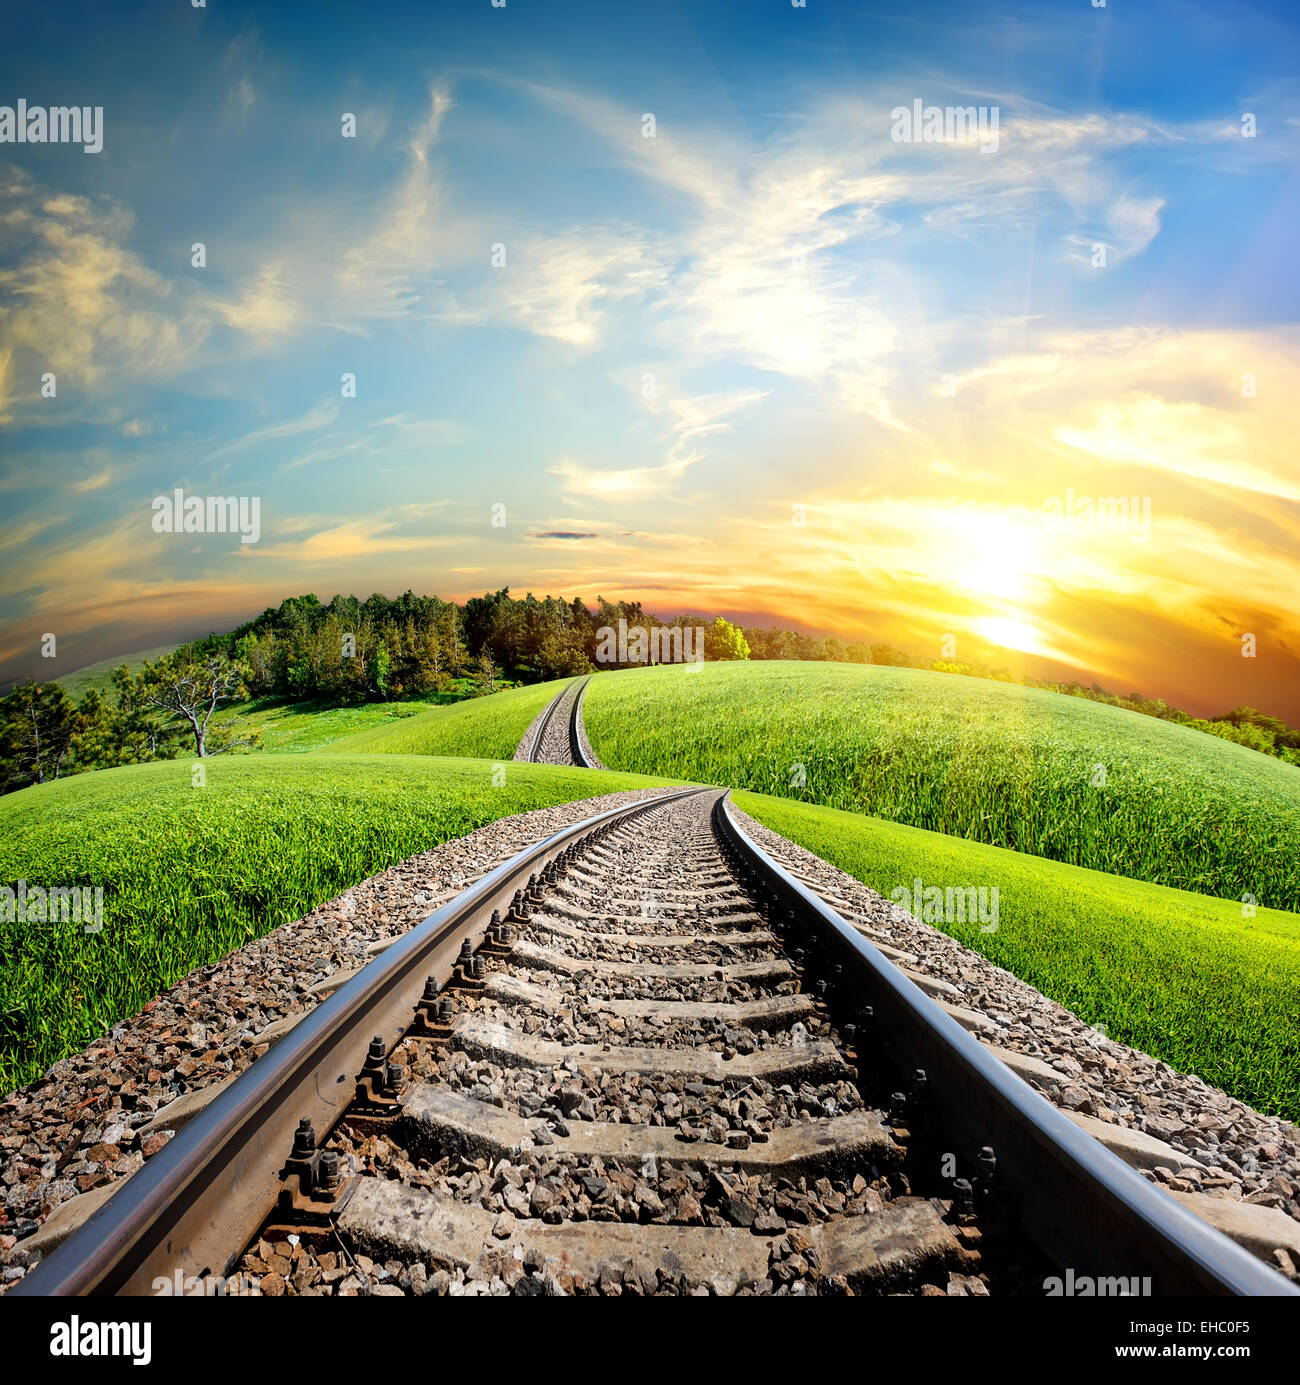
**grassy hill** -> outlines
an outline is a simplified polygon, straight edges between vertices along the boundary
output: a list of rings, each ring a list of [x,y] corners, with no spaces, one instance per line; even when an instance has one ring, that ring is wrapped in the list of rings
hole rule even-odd
[[[79,1050],[181,977],[397,862],[503,816],[659,781],[595,771],[511,764],[503,787],[492,786],[492,761],[349,755],[259,755],[207,760],[205,788],[192,787],[189,759],[107,770],[48,783],[0,798],[0,883],[104,887],[104,929],[87,936],[79,923],[0,923],[0,1093],[36,1077],[58,1058]]]
[[[422,715],[436,708],[457,704],[466,700],[480,701],[469,678],[454,679],[447,689],[400,701],[381,701],[342,706],[309,701],[290,702],[275,697],[233,704],[221,709],[214,719],[219,725],[237,720],[241,735],[253,729],[262,733],[257,749],[273,751],[314,751],[338,741]]]
[[[326,753],[402,754],[468,756],[510,761],[529,726],[552,698],[572,680],[563,679],[541,684],[523,686],[439,708],[347,737],[327,747]]]
[[[130,654],[116,656],[70,672],[55,679],[73,700],[78,700],[93,687],[106,697],[112,694],[112,671],[124,664],[133,672],[138,671],[146,660],[156,660],[178,648],[174,643]]]
[[[1039,690],[926,671],[858,665],[760,662],[663,667],[599,675],[590,683],[583,709],[595,753],[611,768],[729,785],[873,816],[1117,875],[1234,899],[1250,893],[1259,904],[1300,909],[1300,769],[1229,742],[1126,710]]]
[[[274,752],[310,752],[375,727],[390,726],[404,719],[419,716],[429,710],[428,704],[420,701],[376,702],[344,706],[325,706],[312,702],[289,703],[274,698],[230,705],[220,710],[213,719],[216,725],[235,724],[241,738],[254,730],[262,736],[255,749]],[[235,753],[252,753],[245,748]]]
[[[0,799],[0,882],[104,886],[105,930],[86,937],[77,925],[0,925],[0,1090],[29,1079],[134,1011],[177,978],[401,859],[509,813],[651,782],[631,770],[767,790],[737,795],[746,811],[887,895],[901,884],[998,887],[999,929],[949,922],[946,930],[1120,1039],[1201,1076],[1262,1110],[1300,1118],[1300,917],[1263,906],[1251,917],[1234,898],[1245,892],[1295,903],[1300,771],[1222,740],[1117,709],[1028,689],[912,670],[844,665],[740,663],[598,676],[586,698],[589,733],[612,774],[511,764],[504,789],[490,779],[563,681],[425,709],[420,704],[320,710],[307,705],[261,709],[278,746],[311,747],[337,737],[320,752],[222,757],[207,762],[207,788],[191,788],[189,758],[65,779]]]

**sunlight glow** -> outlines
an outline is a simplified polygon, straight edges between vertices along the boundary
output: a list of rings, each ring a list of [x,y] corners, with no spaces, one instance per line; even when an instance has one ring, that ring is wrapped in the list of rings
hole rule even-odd
[[[977,523],[970,525],[965,544],[959,584],[967,590],[1008,600],[1024,601],[1030,594],[1026,579],[1040,571],[1042,529],[1007,516],[985,512],[980,515]]]
[[[1036,631],[1027,623],[1004,617],[983,617],[973,622],[973,627],[980,636],[994,644],[1028,653],[1043,653]]]

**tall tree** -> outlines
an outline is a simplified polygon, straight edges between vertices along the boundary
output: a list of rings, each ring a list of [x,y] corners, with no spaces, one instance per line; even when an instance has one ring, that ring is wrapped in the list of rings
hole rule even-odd
[[[81,723],[75,706],[60,684],[27,682],[13,689],[0,703],[0,773],[7,791],[59,777]]]
[[[718,616],[705,632],[705,657],[710,660],[747,660],[750,656],[750,650],[742,628]]]

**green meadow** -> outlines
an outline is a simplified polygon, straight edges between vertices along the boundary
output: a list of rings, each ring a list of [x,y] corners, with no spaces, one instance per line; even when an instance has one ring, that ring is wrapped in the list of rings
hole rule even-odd
[[[1249,893],[1259,905],[1300,909],[1300,769],[1217,737],[1129,711],[1049,692],[944,673],[849,664],[721,662],[601,674],[591,681],[583,706],[587,730],[597,755],[611,768],[727,785],[859,813],[1093,870],[1236,900]]]
[[[93,688],[107,698],[113,697],[112,673],[119,666],[126,665],[131,672],[137,672],[147,660],[156,660],[172,652],[177,647],[173,644],[158,646],[150,649],[105,660],[89,665],[53,680],[59,682],[69,696],[76,701]]]
[[[381,702],[344,706],[324,706],[314,703],[289,703],[274,698],[261,701],[244,703],[219,711],[214,718],[215,725],[232,725],[241,739],[256,731],[259,737],[255,749],[276,752],[314,751],[334,742],[377,727],[388,726],[428,711],[427,705],[420,702]],[[241,746],[239,754],[251,748]]]
[[[945,930],[1119,1039],[1200,1076],[1263,1111],[1300,1118],[1300,917],[1263,901],[1296,902],[1299,770],[1225,741],[1120,710],[1024,688],[913,670],[815,664],[719,663],[597,676],[586,697],[587,728],[610,773],[509,763],[504,787],[492,786],[493,765],[508,762],[529,725],[567,679],[441,705],[410,703],[341,708],[272,704],[235,709],[261,725],[264,751],[208,759],[206,788],[191,787],[191,758],[77,776],[0,798],[0,882],[104,886],[105,929],[88,936],[75,924],[0,925],[0,1090],[36,1077],[58,1058],[81,1048],[185,974],[404,858],[511,813],[654,782],[731,783],[744,810],[889,897],[900,884],[998,889],[998,930],[949,921]],[[1263,902],[1252,915],[1236,898],[1247,891]]]

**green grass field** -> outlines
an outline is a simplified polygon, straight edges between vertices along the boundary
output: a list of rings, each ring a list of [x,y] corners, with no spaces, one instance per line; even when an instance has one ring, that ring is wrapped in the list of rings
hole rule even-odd
[[[1240,904],[1108,875],[851,813],[748,793],[737,793],[736,805],[775,831],[802,845],[887,897],[919,876],[926,886],[998,888],[997,931],[982,934],[979,922],[935,925],[1120,1040],[1208,1081],[1264,1112],[1300,1120],[1300,918],[1289,912],[1260,909],[1254,918],[1243,918]]]
[[[237,704],[220,710],[214,718],[214,725],[236,724],[241,738],[254,730],[261,733],[256,749],[274,752],[310,752],[349,736],[380,726],[387,726],[427,711],[429,707],[420,702],[368,703],[342,707],[326,707],[313,703],[290,703],[268,699],[261,701]],[[247,747],[234,753],[252,753]],[[193,751],[192,738],[187,750]]]
[[[497,760],[510,760],[529,726],[552,698],[571,680],[563,679],[541,684],[516,687],[485,697],[441,707],[391,725],[386,725],[350,736],[328,747],[328,753],[367,753],[466,756]]]
[[[0,884],[103,886],[104,929],[88,936],[78,923],[0,923],[0,1092],[34,1079],[59,1058],[82,1048],[186,974],[395,863],[506,815],[658,781],[592,771],[511,764],[503,788],[492,785],[492,762],[385,756],[265,755],[208,759],[205,788],[192,788],[189,759],[102,771],[33,787],[0,799]]]
[[[338,706],[270,698],[230,704],[219,709],[213,718],[214,726],[237,721],[242,734],[255,729],[262,734],[256,749],[274,751],[315,751],[331,743],[368,730],[384,727],[437,708],[476,698],[471,678],[455,678],[446,690],[397,701]],[[175,645],[167,645],[102,661],[56,679],[75,701],[93,687],[110,701],[115,697],[111,672],[124,663],[134,673],[148,660],[155,660],[174,651]]]
[[[1127,711],[1049,692],[948,674],[860,665],[737,662],[665,667],[599,675],[590,683],[583,709],[593,749],[610,768],[729,785],[865,814],[1121,876],[1235,900],[1249,892],[1259,904],[1300,909],[1300,769],[1213,736]]]
[[[273,698],[234,704],[217,711],[214,724],[237,722],[241,736],[254,729],[262,734],[256,749],[274,751],[314,751],[332,743],[375,728],[386,727],[443,706],[454,705],[473,697],[470,680],[460,678],[447,691],[430,693],[419,698],[341,706],[307,702],[292,703]]]

